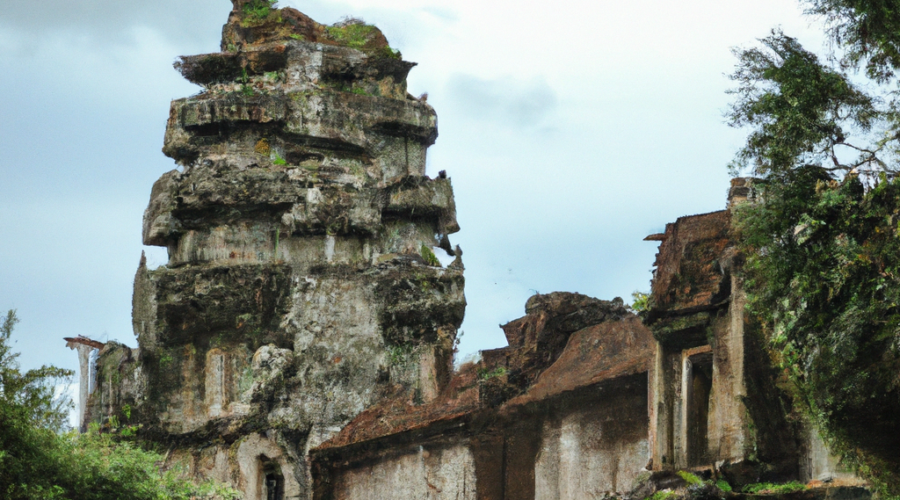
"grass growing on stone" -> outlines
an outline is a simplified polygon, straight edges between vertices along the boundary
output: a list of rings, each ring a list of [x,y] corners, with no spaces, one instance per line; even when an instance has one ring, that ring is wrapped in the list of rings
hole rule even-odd
[[[733,489],[730,484],[726,481],[722,479],[718,479],[715,484],[717,488],[724,492],[729,493],[733,491]]]
[[[807,490],[807,485],[794,481],[782,484],[766,483],[757,483],[744,486],[742,490],[744,493],[755,494],[786,494]]]
[[[351,22],[340,26],[331,26],[326,28],[328,34],[332,39],[341,44],[353,48],[359,49],[364,47],[369,40],[376,27],[359,22]]]
[[[482,368],[478,370],[478,374],[480,379],[485,380],[491,379],[491,378],[503,376],[507,374],[507,369],[504,367],[498,367],[493,370],[489,371]]]
[[[439,267],[441,266],[440,262],[437,258],[433,251],[427,245],[423,243],[420,250],[421,255],[427,265],[435,267]]]
[[[404,344],[402,345],[397,345],[389,347],[388,356],[388,361],[391,366],[399,366],[405,364],[407,360],[412,353],[414,347]]]
[[[656,491],[653,495],[643,500],[672,500],[680,496],[676,492],[669,490]]]
[[[400,51],[396,49],[389,47],[385,47],[380,51],[378,53],[381,57],[393,59],[398,59],[396,60],[402,59],[402,55]]]
[[[704,484],[704,481],[697,476],[689,472],[685,471],[677,471],[677,474],[690,485],[697,485]]]
[[[244,18],[242,24],[251,25],[255,25],[264,22],[272,11],[276,6],[278,0],[253,0],[243,6],[242,11]]]

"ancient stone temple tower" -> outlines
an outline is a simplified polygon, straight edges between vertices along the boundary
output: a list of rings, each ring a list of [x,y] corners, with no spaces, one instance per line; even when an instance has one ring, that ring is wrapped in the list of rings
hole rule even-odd
[[[175,68],[204,89],[197,95],[172,102],[163,151],[181,166],[156,181],[144,219],[144,243],[168,248],[168,265],[149,270],[143,258],[134,280],[133,319],[139,349],[77,337],[66,339],[82,358],[82,425],[93,421],[109,429],[139,426],[138,437],[166,448],[167,464],[197,479],[213,478],[243,491],[246,500],[461,500],[756,499],[759,489],[740,494],[740,488],[762,482],[811,481],[805,500],[871,500],[860,480],[842,468],[812,427],[801,419],[766,355],[759,332],[745,314],[739,256],[732,240],[730,210],[679,218],[649,240],[661,242],[648,308],[639,316],[619,298],[605,301],[560,291],[529,298],[523,317],[501,326],[510,345],[482,352],[482,360],[452,369],[453,348],[466,306],[461,251],[447,237],[458,230],[452,188],[444,172],[434,180],[425,175],[425,152],[437,137],[435,111],[406,92],[406,77],[414,64],[403,61],[377,28],[352,20],[325,27],[291,8],[275,9],[268,0],[233,0],[234,8],[223,30],[222,52],[181,58]],[[736,178],[729,196],[729,207],[752,197],[751,183]],[[456,258],[446,267],[434,252]]]
[[[324,27],[292,8],[275,9],[263,0],[236,0],[223,34],[221,53],[182,57],[176,65],[185,78],[204,87],[200,94],[172,102],[163,151],[183,168],[165,174],[155,183],[144,221],[144,244],[168,247],[169,264],[153,271],[142,262],[135,279],[133,322],[140,346],[128,390],[116,380],[94,400],[94,419],[129,404],[131,419],[144,423],[143,436],[171,445],[173,461],[185,464],[194,474],[221,479],[246,491],[246,498],[308,498],[307,451],[336,433],[365,408],[387,395],[422,403],[434,398],[449,378],[454,342],[465,308],[463,269],[458,250],[451,249],[447,235],[458,231],[450,179],[425,176],[426,149],[437,139],[435,111],[406,92],[406,75],[415,64],[403,60],[378,29],[355,20]],[[448,267],[441,266],[434,249],[457,257]]]

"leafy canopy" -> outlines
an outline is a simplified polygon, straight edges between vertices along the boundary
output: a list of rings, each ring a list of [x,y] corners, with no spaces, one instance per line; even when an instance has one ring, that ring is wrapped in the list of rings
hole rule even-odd
[[[35,425],[55,431],[65,430],[68,410],[72,407],[72,403],[64,398],[55,398],[55,387],[71,381],[73,371],[50,366],[46,366],[22,373],[17,360],[19,354],[12,351],[10,340],[16,324],[20,321],[15,310],[9,310],[0,324],[0,403],[4,406],[14,406],[19,408]]]
[[[0,324],[0,437],[0,498],[15,500],[22,499],[136,500],[193,499],[235,499],[241,497],[239,493],[222,485],[211,482],[196,485],[177,470],[161,471],[159,466],[165,461],[163,456],[113,434],[101,433],[98,426],[92,425],[88,433],[64,432],[70,401],[55,397],[55,385],[70,379],[72,371],[48,366],[22,374],[16,361],[18,354],[12,351],[10,340],[18,320],[15,311],[10,310]],[[121,415],[127,420],[131,415]]]
[[[758,47],[734,51],[738,61],[732,80],[736,83],[733,105],[726,116],[731,126],[751,129],[746,142],[731,165],[732,172],[754,175],[757,201],[734,209],[734,220],[746,262],[742,273],[750,311],[768,336],[772,353],[794,382],[799,399],[836,450],[883,493],[900,496],[900,358],[900,173],[900,116],[898,112],[896,71],[900,66],[900,3],[887,0],[803,0],[807,13],[823,19],[832,44],[824,60],[778,29],[759,41]]]

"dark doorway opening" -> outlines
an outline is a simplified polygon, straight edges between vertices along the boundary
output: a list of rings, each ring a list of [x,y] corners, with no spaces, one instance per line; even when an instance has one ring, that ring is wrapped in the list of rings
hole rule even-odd
[[[265,486],[265,496],[266,500],[284,500],[284,477],[280,470],[276,464],[269,464],[264,468]]]
[[[708,428],[710,400],[712,385],[712,357],[710,352],[691,357],[690,393],[687,403],[688,407],[688,424],[687,428],[688,452],[688,462],[689,466],[707,465],[709,461],[709,447]]]

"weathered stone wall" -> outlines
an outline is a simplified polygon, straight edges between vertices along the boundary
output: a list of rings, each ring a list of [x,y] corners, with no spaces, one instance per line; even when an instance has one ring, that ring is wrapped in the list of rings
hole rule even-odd
[[[765,349],[765,339],[745,310],[746,301],[739,273],[741,259],[732,245],[730,210],[681,218],[667,226],[665,234],[652,235],[649,239],[662,242],[657,257],[649,309],[643,316],[658,342],[651,381],[651,443],[654,471],[708,466],[736,484],[761,481],[810,480],[817,476],[848,479],[816,434],[793,407],[794,403],[781,376],[774,368]],[[744,179],[734,179],[729,195],[729,208],[752,199],[752,183]]]
[[[108,424],[110,417],[114,417],[113,422],[122,425],[133,425],[137,418],[131,416],[132,409],[138,406],[146,389],[146,378],[139,363],[140,351],[115,342],[108,342],[98,351],[94,373],[93,390],[88,398],[84,421]]]
[[[755,475],[762,469],[750,464],[764,463],[769,478],[796,477],[801,440],[796,427],[787,417],[791,410],[789,399],[777,387],[777,377],[762,347],[763,341],[753,329],[744,309],[745,301],[739,278],[733,273],[739,264],[730,237],[730,212],[725,211],[682,218],[667,226],[658,255],[649,310],[645,319],[659,342],[652,395],[654,408],[653,465],[655,469],[684,468],[726,463],[735,464],[741,478],[746,474]]]
[[[444,500],[476,500],[476,472],[473,454],[465,443],[445,447],[421,446],[416,450],[339,472],[335,477],[333,498],[345,500],[384,500],[404,498],[413,499]]]
[[[564,405],[569,407],[554,414],[543,422],[540,449],[535,461],[535,499],[552,500],[602,499],[621,495],[631,490],[637,477],[648,461],[649,457],[646,396],[646,382],[644,378],[643,385],[639,382],[619,391],[605,391],[597,395],[590,401]]]
[[[626,493],[649,460],[648,425],[648,376],[653,346],[651,334],[618,300],[607,302],[568,292],[534,296],[526,307],[527,315],[504,326],[512,346],[485,352],[481,363],[463,367],[434,401],[420,405],[401,397],[388,400],[362,413],[335,437],[312,451],[316,499],[362,498],[375,485],[387,492],[404,492],[383,498],[441,498],[450,497],[505,500],[600,498]],[[465,449],[465,466],[437,457],[434,450]]]
[[[528,500],[538,499],[555,500],[606,498],[627,493],[649,459],[645,373],[601,388],[543,401],[542,405],[508,415],[494,414],[493,419],[501,419],[484,429],[477,425],[468,429],[454,428],[433,439],[407,441],[401,435],[391,436],[381,452],[370,455],[372,448],[366,446],[342,454],[342,459],[328,472],[329,483],[315,498],[330,499],[446,498]],[[473,419],[479,421],[491,417],[482,416]]]

